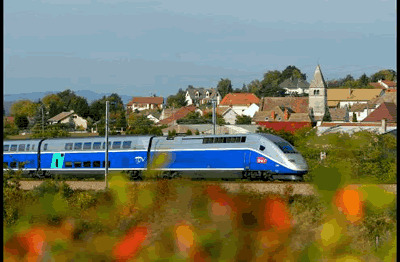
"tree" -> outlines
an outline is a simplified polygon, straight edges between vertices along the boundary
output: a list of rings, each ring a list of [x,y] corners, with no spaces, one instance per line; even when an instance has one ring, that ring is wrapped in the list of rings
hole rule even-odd
[[[380,80],[384,80],[395,81],[393,80],[397,79],[397,75],[396,71],[388,69],[384,70],[381,70],[371,75],[371,77],[370,77],[372,82],[377,82]]]
[[[362,74],[358,80],[360,87],[364,87],[368,85],[370,81],[370,80],[366,75],[364,72],[363,76]]]
[[[240,125],[250,125],[252,120],[250,116],[242,115],[244,116],[237,115],[235,124]]]
[[[331,122],[332,121],[331,116],[329,110],[329,109],[326,105],[325,110],[325,112],[323,117],[323,121],[327,122]]]
[[[233,91],[231,80],[227,79],[229,78],[224,79],[223,80],[222,77],[217,86],[217,89],[221,95],[222,98],[229,93],[232,93]]]
[[[162,136],[162,131],[163,126],[155,126],[154,122],[143,115],[130,114],[128,120],[128,127],[126,133],[126,134],[145,135],[149,134],[160,135]]]
[[[353,112],[353,116],[351,117],[353,117],[352,122],[357,122],[357,117],[355,112]]]
[[[35,103],[29,100],[17,100],[19,101],[14,102],[11,107],[10,110],[12,116],[21,116],[34,117],[37,112],[38,104]]]
[[[354,79],[352,75],[350,74],[348,74],[343,80],[344,83],[348,81],[354,81]]]
[[[262,87],[262,86],[261,82],[257,79],[256,80],[252,80],[247,86],[248,90],[248,92],[252,93],[257,94]]]
[[[76,96],[71,99],[71,103],[70,104],[71,110],[74,110],[75,113],[80,116],[84,118],[88,117],[90,113],[90,108],[86,99],[80,96]]]
[[[286,90],[278,86],[271,86],[265,87],[263,86],[262,90],[260,90],[259,94],[256,94],[260,97],[285,97],[286,95]]]
[[[192,132],[189,128],[186,133],[186,135],[192,135]]]
[[[50,101],[52,102],[49,102],[49,118],[51,118],[63,112],[63,106],[58,104],[58,103],[54,101]]]
[[[15,123],[18,128],[22,130],[22,129],[26,129],[28,127],[29,123],[27,116],[16,116],[15,119]]]
[[[172,107],[177,108],[183,107],[187,105],[186,96],[186,92],[185,92],[181,89],[179,89],[177,94],[176,95],[172,95],[168,96],[167,101],[167,105]]]
[[[224,119],[220,114],[216,114],[216,124],[219,125],[226,125],[226,123]],[[210,112],[206,114],[202,117],[208,122],[206,123],[212,123],[212,112]]]
[[[189,112],[186,116],[182,118],[177,120],[177,123],[180,124],[203,124],[208,122],[201,116],[199,112]]]
[[[196,129],[195,134],[196,135],[200,135],[200,133],[198,129]]]
[[[291,65],[289,65],[282,73],[280,77],[281,81],[282,82],[287,79],[293,77],[291,78],[296,78],[304,80],[306,80],[306,74],[301,72],[302,71],[295,66]]]

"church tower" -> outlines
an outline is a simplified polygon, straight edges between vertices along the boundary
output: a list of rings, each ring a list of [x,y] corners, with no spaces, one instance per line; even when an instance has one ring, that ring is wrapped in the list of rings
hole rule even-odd
[[[327,107],[327,86],[324,79],[319,65],[318,64],[315,70],[314,77],[311,82],[310,84],[309,91],[309,108],[313,110],[313,115],[318,118],[324,116],[326,105]]]

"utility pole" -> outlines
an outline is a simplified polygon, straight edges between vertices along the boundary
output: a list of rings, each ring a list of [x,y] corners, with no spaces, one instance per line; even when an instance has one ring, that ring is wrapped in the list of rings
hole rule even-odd
[[[108,153],[109,148],[108,137],[108,121],[109,101],[106,101],[106,116],[105,133],[105,188],[108,189]]]
[[[44,136],[44,117],[43,104],[41,108],[42,112],[42,133]]]
[[[213,108],[213,114],[212,118],[213,124],[213,135],[217,134],[216,133],[216,112],[215,112],[216,110],[215,105],[216,101],[214,100],[212,100]]]

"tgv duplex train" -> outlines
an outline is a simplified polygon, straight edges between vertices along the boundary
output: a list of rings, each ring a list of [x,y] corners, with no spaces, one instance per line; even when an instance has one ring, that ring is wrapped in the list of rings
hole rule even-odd
[[[155,169],[164,177],[187,176],[194,178],[242,178],[271,180],[275,179],[288,180],[302,180],[303,175],[309,170],[304,159],[295,148],[282,138],[269,134],[247,134],[245,135],[221,135],[164,137],[154,136],[110,136],[109,141],[109,170],[120,170],[127,171],[133,179],[142,179],[144,170]],[[55,174],[68,175],[79,177],[89,177],[104,176],[105,164],[105,146],[104,137],[84,137],[80,138],[63,138],[32,140],[11,140],[3,142],[3,169],[10,168],[16,170],[21,166],[23,173],[35,177],[48,177]]]

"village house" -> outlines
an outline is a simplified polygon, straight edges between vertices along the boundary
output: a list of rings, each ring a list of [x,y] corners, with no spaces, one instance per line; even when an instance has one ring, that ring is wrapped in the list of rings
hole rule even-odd
[[[157,123],[159,125],[164,125],[162,124],[171,125],[177,125],[177,120],[182,118],[184,117],[191,112],[196,112],[196,111],[200,113],[201,111],[196,106],[190,105],[192,106],[181,107],[181,108],[177,110],[172,112],[172,114],[165,118],[164,118]]]
[[[254,111],[258,111],[259,110],[259,106],[258,105],[260,101],[260,100],[255,94],[251,93],[228,93],[222,100],[218,107],[222,110],[224,109],[227,110],[228,108],[232,108],[232,109],[236,114],[241,116],[244,114],[245,110],[249,109],[251,107],[250,111],[245,111],[250,114]]]
[[[189,87],[186,91],[185,100],[186,98],[187,104],[188,105],[195,105],[199,106],[203,104],[206,104],[210,102],[214,99],[216,100],[216,103],[218,106],[222,98],[220,94],[216,89],[212,88],[197,88]]]
[[[346,133],[350,135],[354,133],[362,131],[366,131],[378,134],[384,134],[389,132],[393,132],[397,130],[397,123],[387,122],[384,118],[379,122],[353,122],[345,123],[325,122],[318,126],[317,127],[317,134],[318,136],[330,133]]]
[[[302,79],[296,78],[292,78],[291,76],[291,78],[284,80],[279,86],[284,89],[286,90],[286,94],[291,94],[295,93],[302,94],[308,94],[310,85],[308,82]]]
[[[276,131],[283,130],[281,129],[291,132],[293,132],[298,129],[305,127],[312,127],[312,121],[310,117],[309,113],[295,113],[290,107],[280,106],[276,106],[272,108],[269,107],[267,110],[257,112],[253,118],[253,123],[267,128],[270,128]]]
[[[131,101],[127,104],[127,111],[133,112],[136,110],[142,111],[143,110],[159,109],[163,109],[163,97],[133,97]]]
[[[381,119],[387,119],[385,120],[389,123],[397,123],[397,105],[394,103],[386,102],[381,103],[376,109],[365,118],[361,121],[364,122],[379,122],[383,120]]]
[[[79,116],[72,110],[69,112],[63,112],[53,117],[48,120],[48,123],[52,125],[61,123],[64,124],[70,123],[71,119],[73,122],[76,129],[79,126],[83,127],[86,131],[87,127],[87,120],[86,120]]]
[[[383,96],[385,93],[385,91],[381,89],[327,89],[327,105],[331,108],[335,107],[340,108],[350,107],[354,104],[367,104],[371,100],[375,98]]]

